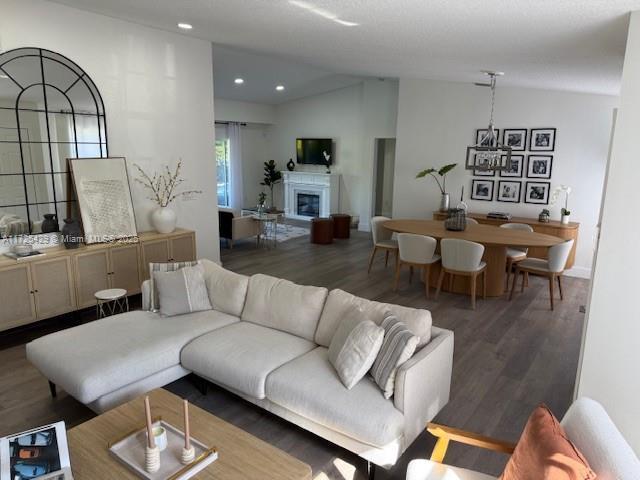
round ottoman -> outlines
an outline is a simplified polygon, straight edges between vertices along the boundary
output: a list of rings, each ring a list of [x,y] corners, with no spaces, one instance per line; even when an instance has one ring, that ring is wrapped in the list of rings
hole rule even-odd
[[[333,241],[333,220],[330,218],[313,218],[311,221],[310,242],[314,244],[331,244]]]
[[[333,221],[333,237],[339,239],[346,239],[350,238],[350,234],[351,216],[347,214],[331,214],[330,216]]]

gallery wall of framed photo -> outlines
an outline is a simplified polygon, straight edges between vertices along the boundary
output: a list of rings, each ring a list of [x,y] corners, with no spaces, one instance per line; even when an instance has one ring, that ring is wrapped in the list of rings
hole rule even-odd
[[[557,130],[553,128],[506,128],[502,130],[495,129],[500,142],[512,148],[511,167],[508,171],[487,171],[473,170],[473,177],[471,185],[471,200],[494,201],[509,203],[521,203],[547,205],[549,200]],[[475,139],[478,144],[487,133],[487,129],[477,129],[475,133]]]

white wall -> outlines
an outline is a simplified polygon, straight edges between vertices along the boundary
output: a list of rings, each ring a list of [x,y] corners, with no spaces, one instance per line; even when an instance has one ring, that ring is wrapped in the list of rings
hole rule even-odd
[[[41,0],[3,0],[0,18],[0,45],[3,50],[29,46],[46,48],[61,53],[76,62],[92,77],[102,94],[106,108],[110,155],[127,157],[132,179],[135,175],[130,165],[137,163],[149,170],[158,169],[164,164],[174,164],[181,157],[184,163],[183,172],[190,188],[203,190],[203,194],[174,205],[180,226],[197,230],[198,256],[219,259],[215,178],[213,89],[211,43],[83,11]],[[149,216],[155,205],[146,199],[139,185],[132,181],[131,186],[139,231],[150,229]]]
[[[416,180],[415,175],[419,170],[451,163],[459,163],[458,167],[449,175],[447,185],[454,206],[458,203],[462,185],[470,211],[484,213],[494,210],[510,212],[514,215],[537,217],[543,206],[538,205],[475,201],[469,199],[472,172],[464,169],[466,146],[473,143],[476,128],[487,128],[491,93],[488,89],[466,84],[423,80],[401,79],[399,94],[395,182],[394,187],[394,217],[431,218],[432,212],[438,209],[440,194],[432,178]],[[573,220],[581,223],[575,266],[571,274],[589,277],[610,135],[612,111],[617,104],[617,97],[517,88],[502,88],[498,85],[496,96],[495,119],[499,128],[527,128],[556,127],[557,131],[551,182],[552,191],[559,184],[569,184],[573,189],[569,204]],[[549,206],[553,219],[559,219],[561,205]]]
[[[241,122],[267,124],[273,124],[275,116],[275,107],[271,105],[249,102],[238,101],[216,98],[215,101],[215,121]]]
[[[640,362],[640,319],[638,313],[638,273],[640,269],[640,259],[634,250],[640,243],[640,226],[637,221],[637,194],[640,181],[640,168],[638,164],[640,113],[640,12],[634,12],[631,16],[622,81],[620,103],[613,140],[603,204],[599,245],[593,273],[592,288],[587,315],[581,364],[578,374],[577,396],[590,396],[602,403],[613,420],[639,456],[640,454],[640,383],[638,379],[638,366]]]
[[[341,174],[340,211],[360,216],[360,229],[368,231],[373,199],[375,138],[395,137],[397,96],[397,81],[370,79],[359,84],[322,94],[277,105],[272,137],[273,156],[282,170],[290,158],[296,159],[295,139],[307,137],[333,138],[335,143],[334,154],[335,163],[331,168],[332,172]],[[324,166],[297,166],[296,170],[325,172]],[[282,205],[281,188],[278,205]]]

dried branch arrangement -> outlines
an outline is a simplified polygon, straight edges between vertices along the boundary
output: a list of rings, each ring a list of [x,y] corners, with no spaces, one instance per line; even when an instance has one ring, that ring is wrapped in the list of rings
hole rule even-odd
[[[164,170],[160,173],[154,172],[152,176],[148,174],[137,164],[133,164],[138,171],[139,177],[134,180],[145,188],[149,192],[147,198],[153,201],[161,207],[166,207],[178,198],[195,194],[202,194],[201,190],[192,190],[177,192],[178,188],[185,180],[181,176],[182,159],[180,159],[177,164],[175,171],[171,171],[168,165],[164,165]]]

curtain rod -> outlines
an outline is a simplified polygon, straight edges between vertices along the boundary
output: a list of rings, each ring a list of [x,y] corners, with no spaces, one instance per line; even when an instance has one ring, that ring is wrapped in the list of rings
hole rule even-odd
[[[218,125],[228,125],[234,123],[239,123],[240,126],[247,126],[247,123],[241,122],[237,122],[219,121],[215,121],[215,124]]]

